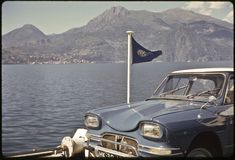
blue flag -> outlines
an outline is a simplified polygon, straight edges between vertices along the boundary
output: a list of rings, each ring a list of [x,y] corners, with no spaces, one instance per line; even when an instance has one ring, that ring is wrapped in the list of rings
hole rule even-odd
[[[132,64],[137,63],[152,61],[155,58],[161,55],[162,55],[162,51],[161,50],[155,51],[150,51],[146,49],[135,41],[135,40],[132,36],[132,54],[133,52],[132,59]]]

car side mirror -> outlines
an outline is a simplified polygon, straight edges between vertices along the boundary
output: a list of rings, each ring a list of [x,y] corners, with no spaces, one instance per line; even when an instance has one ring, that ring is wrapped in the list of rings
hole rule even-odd
[[[216,104],[216,100],[217,100],[215,96],[209,96],[208,98],[208,102],[207,102],[201,106],[200,111],[200,112],[197,117],[199,118],[197,119],[201,119],[201,110],[205,108],[209,103],[212,104],[218,105]]]
[[[217,99],[215,96],[214,96],[209,96],[208,100],[208,104],[209,103],[217,104],[215,103]]]

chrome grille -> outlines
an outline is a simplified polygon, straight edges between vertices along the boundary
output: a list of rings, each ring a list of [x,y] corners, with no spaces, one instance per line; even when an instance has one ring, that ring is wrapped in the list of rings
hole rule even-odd
[[[117,145],[116,145],[113,143],[107,141],[103,141],[101,142],[103,147],[114,150],[117,150]],[[104,135],[103,138],[108,140],[116,142],[118,140],[115,138],[118,138],[114,135]]]
[[[132,138],[120,135],[112,134],[104,134],[103,137],[104,140],[101,141],[101,145],[106,148],[114,150],[131,155],[137,156],[137,152],[138,144],[136,140]],[[104,141],[107,140],[109,141]],[[116,142],[118,143],[115,143]]]

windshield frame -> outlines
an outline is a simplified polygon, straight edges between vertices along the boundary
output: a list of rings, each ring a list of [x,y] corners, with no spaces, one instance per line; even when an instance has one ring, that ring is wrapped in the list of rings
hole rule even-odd
[[[202,100],[198,100],[200,99],[194,97],[192,98],[187,98],[185,94],[185,96],[182,96],[178,95],[180,96],[175,95],[176,98],[166,97],[162,97],[158,96],[161,94],[156,95],[157,92],[161,92],[159,90],[162,88],[164,83],[168,80],[170,76],[181,75],[193,75],[191,76],[200,75],[222,75],[223,77],[223,81],[220,91],[218,92],[218,96],[215,98],[220,99],[223,95],[224,89],[226,84],[224,83],[226,83],[227,75],[226,73],[216,72],[195,72],[187,73],[181,72],[183,73],[170,73],[166,75],[166,76],[158,86],[151,97],[148,99],[162,99],[177,100],[175,99],[180,100],[187,100],[192,101],[207,102],[206,100],[203,100],[204,98],[199,98],[202,99]],[[181,97],[186,97],[184,98],[179,98]]]

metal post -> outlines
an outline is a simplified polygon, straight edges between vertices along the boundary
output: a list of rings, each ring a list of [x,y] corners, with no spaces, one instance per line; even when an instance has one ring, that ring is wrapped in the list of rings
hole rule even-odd
[[[131,31],[127,31],[126,33],[128,34],[128,49],[127,64],[127,104],[131,103],[130,102],[130,88],[131,72],[132,56],[132,34],[135,32]]]

